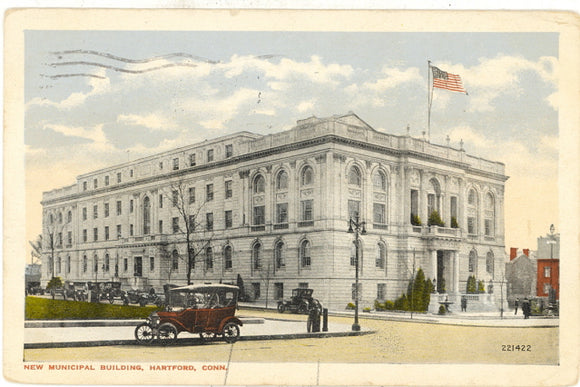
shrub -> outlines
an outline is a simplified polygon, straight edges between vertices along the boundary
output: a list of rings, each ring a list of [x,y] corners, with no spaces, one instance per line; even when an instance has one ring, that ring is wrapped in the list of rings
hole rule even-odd
[[[386,310],[394,310],[395,305],[393,301],[388,300],[386,301],[385,301],[384,305]]]
[[[349,310],[354,310],[355,308],[355,304],[351,302],[347,304],[346,309]]]
[[[458,221],[457,223],[457,219],[456,217],[452,217],[451,220],[451,228],[459,228]]]
[[[403,293],[394,303],[394,309],[396,310],[400,310],[405,311],[409,310],[409,303],[406,294]]]
[[[474,294],[477,292],[476,285],[476,279],[474,275],[472,275],[468,277],[466,288],[466,293],[470,294]]]
[[[445,315],[446,313],[446,309],[444,305],[440,305],[438,312],[439,315]]]
[[[442,220],[437,210],[433,210],[429,216],[428,221],[428,225],[431,226],[436,226],[443,227],[446,225],[445,224]]]
[[[386,309],[385,304],[384,304],[377,300],[374,301],[374,306],[375,310],[380,311],[382,311]]]
[[[48,283],[46,287],[47,291],[48,290],[55,288],[59,288],[63,287],[63,282],[61,278],[62,277],[52,277],[52,278]]]
[[[420,217],[416,214],[411,214],[411,224],[415,226],[421,226],[422,224]]]
[[[425,311],[427,310],[430,302],[431,293],[433,292],[434,288],[433,284],[431,280],[427,278],[425,281],[424,290],[422,301],[423,301],[422,306],[422,310]]]
[[[365,307],[364,309],[363,307],[363,312],[365,312],[370,313],[371,309],[370,307]]]
[[[483,280],[479,280],[481,281],[478,281],[478,288],[477,292],[480,293],[485,293],[485,285]]]

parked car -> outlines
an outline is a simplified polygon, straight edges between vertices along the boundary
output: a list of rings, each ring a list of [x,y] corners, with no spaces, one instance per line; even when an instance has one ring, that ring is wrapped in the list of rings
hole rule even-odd
[[[279,313],[282,313],[286,311],[290,311],[294,313],[308,314],[311,308],[318,307],[322,312],[322,308],[320,302],[312,297],[313,289],[297,288],[292,290],[292,294],[291,298],[279,301],[277,308]]]
[[[237,304],[239,288],[232,285],[212,284],[204,285],[189,285],[180,287],[168,288],[168,294],[166,311],[153,312],[145,322],[137,326],[135,330],[135,338],[139,343],[148,344],[156,340],[160,343],[166,345],[175,342],[179,333],[186,332],[200,335],[201,340],[215,340],[222,339],[229,343],[233,343],[238,340],[242,323],[235,315]]]
[[[29,282],[26,290],[28,295],[44,295],[45,291],[40,285],[40,282]]]
[[[72,298],[77,301],[87,301],[88,297],[88,291],[87,284],[84,282],[73,282],[72,284],[73,290],[73,294]]]
[[[107,298],[112,305],[116,299],[121,300],[126,306],[129,302],[129,300],[126,292],[121,289],[121,282],[114,282],[110,281],[105,283],[105,294],[106,300]]]
[[[126,292],[128,303],[133,304],[138,304],[143,307],[149,304],[153,304],[159,307],[164,307],[165,303],[164,297],[156,294],[156,293],[153,287],[149,291],[139,290],[131,290]]]

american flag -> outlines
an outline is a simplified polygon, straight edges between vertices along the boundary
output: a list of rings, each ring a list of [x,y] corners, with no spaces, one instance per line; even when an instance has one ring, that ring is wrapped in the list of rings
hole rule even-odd
[[[433,87],[444,89],[451,91],[464,93],[467,94],[467,93],[462,84],[461,77],[457,75],[446,72],[432,65],[431,67],[433,74]]]

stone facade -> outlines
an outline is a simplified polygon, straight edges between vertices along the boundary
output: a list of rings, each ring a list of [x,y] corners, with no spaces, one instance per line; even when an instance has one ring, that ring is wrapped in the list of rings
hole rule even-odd
[[[54,240],[53,249],[45,246],[43,258],[43,285],[54,275],[73,281],[120,281],[127,287],[160,289],[164,283],[186,283],[186,248],[185,218],[197,227],[192,233],[192,246],[197,253],[191,276],[193,282],[215,282],[236,283],[239,274],[252,297],[273,302],[300,286],[313,288],[315,297],[331,308],[344,308],[353,298],[355,267],[353,235],[347,233],[349,218],[358,214],[366,224],[366,235],[361,236],[360,261],[361,306],[372,306],[375,299],[393,299],[405,292],[414,267],[423,269],[426,277],[437,280],[439,291],[452,298],[464,292],[468,276],[473,275],[487,283],[501,279],[504,263],[504,165],[468,155],[464,150],[432,144],[422,139],[387,134],[375,130],[353,113],[321,119],[313,117],[300,121],[290,130],[265,136],[244,132],[208,141],[81,175],[73,185],[47,192],[43,196],[43,232],[45,241]],[[428,225],[428,218],[436,210],[445,225]]]

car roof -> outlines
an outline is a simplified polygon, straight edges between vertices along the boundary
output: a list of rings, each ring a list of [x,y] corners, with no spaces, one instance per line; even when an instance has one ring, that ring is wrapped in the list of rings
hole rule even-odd
[[[171,291],[200,291],[200,292],[212,290],[221,289],[238,290],[239,288],[233,285],[217,284],[204,284],[200,285],[189,285],[168,289]]]

